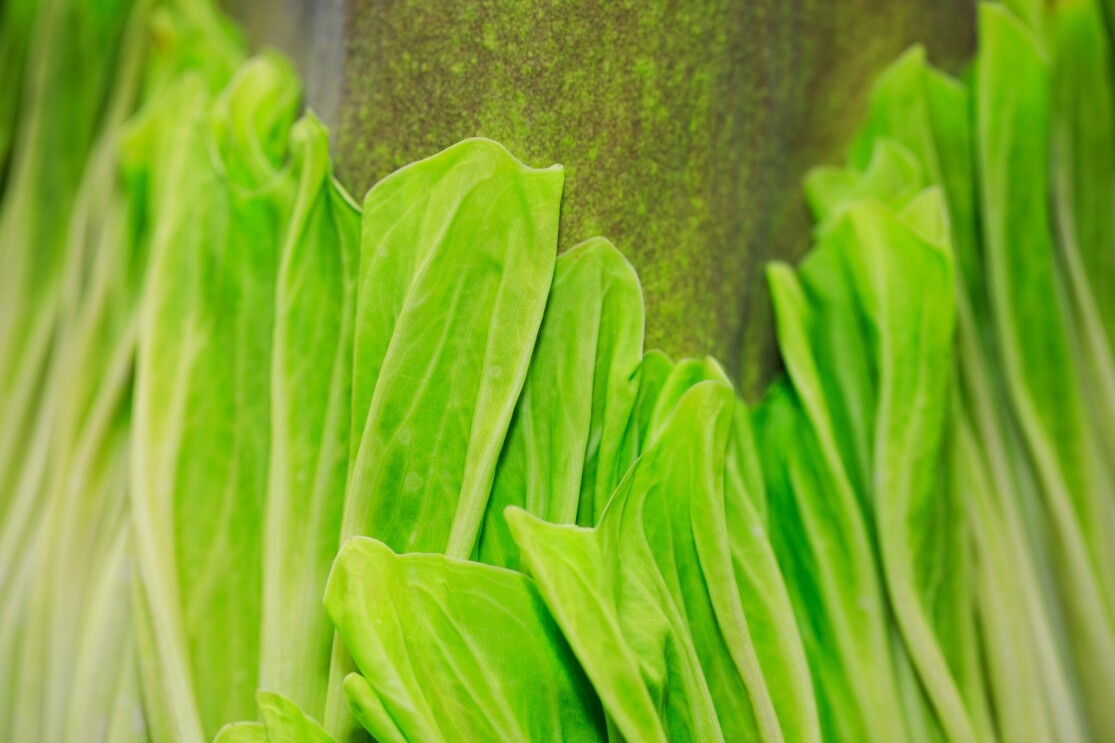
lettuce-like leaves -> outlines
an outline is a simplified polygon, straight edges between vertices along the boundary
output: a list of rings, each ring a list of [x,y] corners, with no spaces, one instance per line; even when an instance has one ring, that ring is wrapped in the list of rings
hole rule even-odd
[[[295,179],[284,168],[289,133],[300,93],[291,68],[277,57],[266,56],[245,65],[212,104],[201,76],[184,74],[136,136],[150,148],[151,267],[140,331],[133,445],[132,503],[141,596],[137,606],[146,710],[155,738],[192,741],[210,738],[224,723],[253,716],[259,669],[263,519],[268,480],[271,356],[274,295],[283,231],[295,194]]]
[[[517,569],[519,552],[504,521],[503,510],[513,504],[550,522],[592,525],[618,483],[620,446],[637,390],[636,372],[642,348],[643,308],[641,288],[632,267],[608,241],[598,237],[574,248],[557,258],[554,280],[531,364],[500,459],[487,509],[477,557],[484,563]]]
[[[989,690],[996,706],[999,730],[1008,739],[1055,734],[1059,740],[1080,740],[1083,732],[1069,666],[1059,646],[1055,598],[1039,576],[1048,569],[1044,546],[1027,535],[1026,512],[1033,510],[1034,493],[1029,492],[1030,466],[1007,419],[1006,400],[995,381],[997,373],[983,262],[976,226],[975,174],[970,92],[965,86],[927,67],[921,49],[915,49],[896,62],[880,79],[873,92],[869,123],[859,137],[852,155],[887,142],[899,141],[917,155],[930,179],[944,188],[948,204],[948,225],[961,275],[956,282],[957,345],[957,383],[953,396],[952,488],[967,511],[966,521],[974,536],[971,569],[981,625]],[[964,642],[967,669],[960,676],[977,722],[986,727],[979,673],[969,667],[975,664],[974,639]],[[932,217],[929,200],[922,198],[903,207],[904,215],[930,233],[942,233],[941,216]]]
[[[345,690],[355,715],[377,740],[389,743],[417,740],[593,741],[604,739],[604,722],[600,703],[529,579],[516,572],[429,554],[396,555],[379,541],[356,537],[345,543],[331,573],[325,599],[328,612],[363,675],[353,674],[345,680]]]
[[[265,518],[260,673],[260,688],[279,692],[320,720],[324,715],[333,632],[320,601],[331,566],[338,549],[348,467],[355,288],[359,255],[360,211],[330,176],[327,130],[309,113],[291,130],[292,168],[299,183],[284,241],[277,281],[271,371],[271,420],[270,465]]]
[[[1009,400],[1041,487],[1062,600],[1092,730],[1102,738],[1115,732],[1115,710],[1107,699],[1115,684],[1115,599],[1112,551],[1115,547],[1115,520],[1111,516],[1113,490],[1094,449],[1059,287],[1049,211],[1050,181],[1051,72],[1040,43],[1018,19],[999,6],[983,5],[980,14],[982,48],[976,71],[977,156],[981,177],[980,199],[991,313]]]
[[[815,314],[797,277],[787,267],[776,265],[767,270],[775,306],[779,339],[792,384],[773,387],[755,415],[770,507],[773,545],[783,568],[810,661],[826,736],[844,739],[884,741],[904,738],[905,733],[889,637],[888,613],[875,559],[874,542],[861,501],[845,468],[816,359],[808,341]]]
[[[398,552],[431,551],[467,559],[475,550],[499,456],[527,372],[554,273],[562,169],[531,170],[495,142],[473,138],[399,171],[374,186],[365,200],[355,328],[350,472],[340,535],[371,535]],[[355,726],[345,707],[341,684],[352,667],[339,643],[335,643],[326,716],[327,729],[342,741],[352,734]]]
[[[465,558],[473,552],[501,447],[528,368],[553,273],[562,171],[528,169],[497,143],[476,138],[397,172],[374,187],[365,201],[355,343],[352,446],[354,456],[342,531],[344,535],[371,534],[398,551],[439,551]]]
[[[767,628],[778,625],[781,631],[764,635],[761,646],[753,640],[740,596],[756,589],[752,578],[758,573],[777,589],[780,582],[772,553],[761,532],[748,534],[754,540],[748,574],[736,574],[727,526],[724,484],[734,406],[732,389],[721,382],[701,382],[682,395],[673,415],[621,484],[595,529],[547,524],[519,509],[509,509],[507,517],[530,574],[601,698],[611,727],[627,740],[812,740],[820,737],[805,658],[791,620],[789,600],[769,592],[760,622]]]

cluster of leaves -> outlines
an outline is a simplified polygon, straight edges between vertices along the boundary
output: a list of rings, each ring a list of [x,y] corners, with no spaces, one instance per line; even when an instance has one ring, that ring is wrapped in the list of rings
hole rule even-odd
[[[562,169],[532,170],[490,140],[469,140],[385,178],[358,207],[332,177],[326,129],[301,107],[297,77],[277,55],[247,59],[237,35],[201,0],[11,0],[0,34],[0,156],[5,163],[0,224],[0,738],[15,740],[297,741],[418,740],[1088,741],[1115,739],[1115,451],[1115,106],[1110,44],[1096,0],[981,5],[979,57],[962,82],[930,68],[915,48],[882,75],[846,167],[814,170],[805,189],[817,221],[814,248],[797,269],[775,263],[768,272],[786,374],[749,410],[712,359],[673,360],[643,348],[643,296],[634,270],[608,241],[596,237],[555,258]]]

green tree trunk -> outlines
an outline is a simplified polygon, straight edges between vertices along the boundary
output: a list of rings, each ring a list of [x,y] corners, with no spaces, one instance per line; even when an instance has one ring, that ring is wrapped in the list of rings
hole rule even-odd
[[[805,249],[809,227],[798,186],[807,167],[839,159],[844,141],[858,121],[872,76],[911,43],[924,42],[936,63],[955,71],[972,52],[974,0],[618,0],[317,0],[229,0],[257,41],[275,44],[294,55],[307,78],[309,101],[333,128],[339,174],[357,194],[393,170],[472,135],[495,138],[532,166],[564,163],[567,172],[560,236],[562,250],[598,233],[609,237],[629,256],[640,274],[648,300],[647,344],[674,355],[713,354],[752,392],[777,366],[761,266],[774,257],[793,259]]]

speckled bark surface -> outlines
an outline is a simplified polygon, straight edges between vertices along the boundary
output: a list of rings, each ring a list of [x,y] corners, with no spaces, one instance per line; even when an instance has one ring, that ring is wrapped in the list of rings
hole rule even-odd
[[[258,37],[275,39],[302,60],[313,104],[315,88],[335,87],[318,107],[335,130],[336,157],[341,178],[357,193],[400,166],[472,135],[496,138],[532,166],[562,162],[567,169],[560,238],[562,250],[598,233],[608,236],[631,258],[643,281],[648,307],[647,344],[675,355],[714,353],[751,392],[777,365],[761,266],[772,257],[793,259],[806,249],[808,226],[798,187],[808,166],[836,160],[859,117],[872,77],[913,41],[924,42],[936,62],[954,70],[972,53],[973,0],[719,0],[591,2],[584,0],[334,0],[327,4],[284,0],[302,14],[280,34],[275,12],[261,13],[253,0],[234,0]]]

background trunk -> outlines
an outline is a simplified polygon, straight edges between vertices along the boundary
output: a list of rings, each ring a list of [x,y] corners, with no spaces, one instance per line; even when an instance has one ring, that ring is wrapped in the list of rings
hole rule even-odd
[[[495,138],[533,167],[560,162],[567,168],[560,241],[562,250],[598,233],[607,236],[631,259],[641,276],[647,299],[647,345],[675,356],[713,353],[752,394],[778,365],[761,266],[771,258],[794,259],[806,249],[809,227],[798,186],[807,167],[841,159],[844,142],[856,125],[873,76],[912,42],[925,43],[935,63],[955,72],[971,54],[974,41],[972,0],[649,0],[612,2],[569,0],[227,0],[256,45],[275,45],[294,57],[306,79],[308,102],[332,128],[339,176],[357,196],[394,169],[472,135]]]

